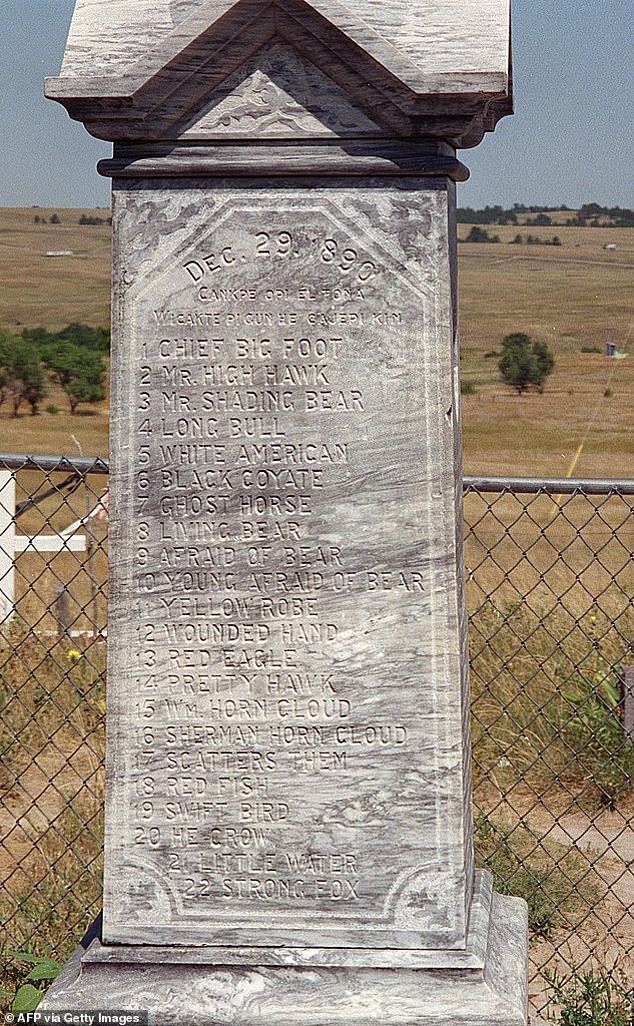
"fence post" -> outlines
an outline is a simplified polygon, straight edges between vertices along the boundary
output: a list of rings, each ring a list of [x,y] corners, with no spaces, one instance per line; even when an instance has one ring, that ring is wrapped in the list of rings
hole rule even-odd
[[[3,470],[0,473],[0,624],[11,617],[14,611],[15,585],[15,573],[14,569],[15,555],[15,507],[16,497],[15,478],[11,472]]]
[[[60,641],[69,636],[71,619],[70,614],[70,610],[69,597],[66,585],[60,582],[56,589],[56,594],[54,606],[55,617],[57,625],[57,630],[58,640]]]
[[[624,731],[629,740],[634,743],[634,666],[628,666],[623,668],[623,723]]]

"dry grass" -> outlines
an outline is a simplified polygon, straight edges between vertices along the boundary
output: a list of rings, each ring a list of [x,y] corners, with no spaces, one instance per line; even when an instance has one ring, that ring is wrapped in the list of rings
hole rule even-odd
[[[15,331],[27,327],[44,326],[56,331],[73,321],[95,326],[107,325],[110,319],[110,226],[81,226],[77,223],[82,214],[96,215],[107,219],[109,211],[82,210],[57,210],[61,225],[34,224],[34,216],[44,217],[48,222],[53,210],[34,208],[0,208],[0,264],[3,289],[0,305],[0,326]],[[75,256],[55,258],[44,256],[48,251],[72,250]]]
[[[617,714],[620,666],[634,659],[634,565],[631,559],[634,543],[631,499],[620,497],[487,495],[468,494],[465,504],[467,531],[465,555],[472,641],[471,659],[477,766],[476,803],[484,806],[497,795],[513,805],[515,788],[528,788],[541,797],[558,788],[575,795],[575,800],[614,803],[630,784],[634,766],[634,750],[625,740]]]
[[[478,394],[463,397],[465,464],[467,473],[565,475],[587,432],[586,447],[576,467],[577,476],[629,476],[634,454],[634,351],[630,360],[609,362],[602,354],[581,353],[582,346],[603,346],[608,337],[623,347],[634,326],[634,229],[532,228],[490,226],[503,240],[500,245],[464,245],[460,247],[462,365],[463,379],[474,384]],[[106,217],[106,211],[58,210],[62,225],[33,225],[34,216],[50,217],[51,211],[32,208],[0,210],[0,268],[5,287],[0,307],[0,326],[13,330],[42,325],[56,330],[72,320],[100,326],[109,322],[110,228],[77,225],[82,212]],[[104,406],[94,417],[44,416],[17,421],[0,414],[3,448],[18,451],[74,451],[71,433],[77,434],[87,454],[104,454],[107,450],[107,421]],[[484,355],[500,348],[503,335],[518,330],[549,343],[558,363],[544,395],[514,396],[500,383],[496,360]],[[545,239],[559,234],[563,244],[560,248],[509,245],[516,233],[529,231]],[[47,258],[42,254],[51,249],[71,249],[78,255],[71,258]],[[617,243],[616,253],[602,248],[605,243]],[[461,224],[458,234],[465,238],[470,228]],[[608,385],[614,394],[607,399],[603,395]],[[65,410],[63,399],[52,397]]]
[[[25,414],[17,418],[10,416],[4,407],[0,412],[0,430],[1,448],[3,452],[79,456],[79,450],[75,438],[78,442],[84,456],[108,456],[108,416],[103,404],[80,411],[79,415],[72,417],[62,406],[63,401],[59,395],[53,394],[44,401],[53,402],[63,411],[55,415],[44,412],[35,417]]]
[[[634,770],[634,747],[626,740],[612,695],[617,676],[616,669],[634,646],[634,616],[615,627],[605,619],[587,616],[572,628],[567,616],[554,612],[543,618],[521,606],[500,609],[490,603],[472,616],[472,705],[474,720],[475,798],[477,806],[487,808],[493,803],[509,808],[522,807],[528,792],[541,802],[556,793],[584,807],[614,806],[632,785]]]
[[[78,644],[37,637],[18,621],[0,637],[0,752],[2,757],[0,829],[0,916],[5,930],[2,944],[64,959],[98,910],[101,893],[104,687],[105,655],[103,643],[95,642],[69,655]],[[4,951],[0,953],[0,984],[10,991],[25,973]]]
[[[75,631],[101,630],[107,623],[106,595],[107,573],[107,525],[91,518],[81,531],[86,535],[90,552],[39,553],[28,551],[22,554],[16,564],[15,582],[16,610],[21,621],[42,631],[55,631],[56,623],[53,608],[55,598],[63,583],[68,597],[71,629]],[[108,476],[89,474],[75,490],[59,491],[40,501],[19,518],[18,533],[31,535],[59,533],[94,510],[108,486]],[[52,476],[43,472],[30,470],[16,473],[16,505],[50,490],[52,482],[58,489],[71,475],[57,473]]]
[[[515,821],[501,822],[481,812],[476,819],[475,842],[477,864],[492,873],[497,893],[522,897],[528,904],[529,928],[532,938],[549,938],[560,928],[573,928],[602,897],[605,889],[596,873],[588,870],[587,861],[572,849]]]
[[[546,239],[558,234],[562,240],[561,248],[517,246],[508,244],[522,228],[491,226],[491,232],[502,237],[500,245],[464,245],[460,247],[462,370],[464,380],[474,383],[478,394],[463,398],[465,464],[467,472],[523,475],[564,476],[590,426],[583,454],[575,469],[575,476],[630,476],[633,456],[634,346],[629,360],[610,361],[601,354],[581,353],[583,346],[603,349],[607,338],[624,348],[628,339],[634,342],[634,229],[530,228],[530,232]],[[550,344],[557,363],[544,395],[514,396],[500,383],[496,359],[484,355],[500,348],[504,335],[519,330]],[[617,243],[617,252],[603,251],[604,243]],[[465,238],[469,227],[461,226],[458,234]],[[609,384],[613,394],[609,399],[603,395]]]

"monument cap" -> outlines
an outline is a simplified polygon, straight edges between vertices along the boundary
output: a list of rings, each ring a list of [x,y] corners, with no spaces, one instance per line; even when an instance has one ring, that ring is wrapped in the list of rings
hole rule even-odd
[[[149,141],[180,137],[179,125],[246,63],[278,42],[310,62],[341,89],[344,96],[379,122],[377,135],[441,138],[460,147],[476,145],[501,117],[513,112],[511,60],[510,0],[285,0],[153,0],[77,0],[60,77],[46,80],[46,95],[63,103],[72,117],[85,123],[90,132],[105,139],[145,139]],[[358,136],[354,122],[336,134]]]

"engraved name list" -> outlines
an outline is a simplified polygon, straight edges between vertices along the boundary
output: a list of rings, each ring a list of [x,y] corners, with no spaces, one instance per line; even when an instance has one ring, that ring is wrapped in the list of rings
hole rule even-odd
[[[109,839],[119,856],[110,871],[126,875],[128,898],[109,916],[121,939],[138,937],[146,923],[174,921],[187,935],[236,944],[277,917],[287,938],[313,924],[333,933],[354,928],[369,946],[385,943],[388,930],[411,930],[424,921],[424,907],[398,913],[416,865],[411,853],[436,846],[427,792],[434,775],[434,699],[424,685],[433,670],[433,578],[427,533],[433,514],[427,460],[424,358],[416,355],[417,335],[433,315],[433,301],[421,291],[389,239],[356,225],[340,196],[299,204],[237,195],[219,202],[213,215],[169,252],[169,235],[139,278],[121,290],[134,331],[121,388],[127,412],[117,426],[125,455],[119,501],[124,509],[113,587],[136,610],[126,651],[114,656],[122,683],[117,704],[118,806],[132,844]],[[408,843],[388,857],[390,824],[396,815]]]

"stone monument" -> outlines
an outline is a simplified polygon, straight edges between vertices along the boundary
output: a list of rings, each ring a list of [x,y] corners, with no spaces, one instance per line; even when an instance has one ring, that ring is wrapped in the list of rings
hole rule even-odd
[[[489,875],[474,870],[471,816],[467,632],[463,584],[456,264],[455,183],[468,177],[455,149],[476,145],[512,107],[509,0],[77,0],[61,77],[47,81],[47,93],[115,150],[99,169],[113,180],[114,235],[111,520],[105,887],[103,917],[47,996],[43,1008],[149,1009],[152,1023],[341,1026],[438,1024],[518,1026],[526,1022],[526,915],[522,902],[493,893]]]

